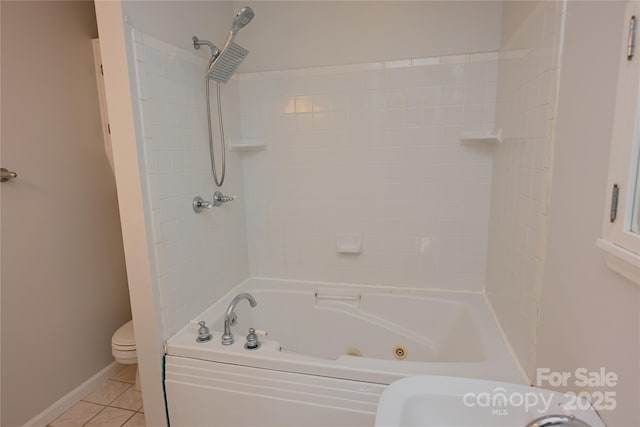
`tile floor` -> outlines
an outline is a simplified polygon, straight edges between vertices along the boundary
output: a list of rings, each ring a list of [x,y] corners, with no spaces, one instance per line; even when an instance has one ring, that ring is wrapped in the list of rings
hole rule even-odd
[[[51,427],[73,427],[90,426],[113,427],[146,427],[141,393],[134,388],[136,365],[124,365],[120,370],[97,389],[89,394],[59,417],[48,425]]]

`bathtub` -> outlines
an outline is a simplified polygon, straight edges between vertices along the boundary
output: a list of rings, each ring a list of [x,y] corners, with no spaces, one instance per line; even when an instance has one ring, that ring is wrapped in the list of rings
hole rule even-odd
[[[387,385],[400,378],[416,375],[441,375],[482,379],[524,384],[526,380],[506,343],[483,294],[477,293],[423,290],[254,278],[244,282],[194,320],[204,320],[211,328],[213,339],[205,343],[197,343],[197,326],[187,325],[166,343],[165,384],[169,416],[172,425],[183,426],[329,425],[344,426],[373,425],[379,397]],[[236,306],[237,324],[231,328],[236,342],[228,347],[221,344],[225,310],[232,298],[240,292],[250,292],[258,303],[254,309],[244,300]],[[258,350],[245,350],[245,337],[249,328],[267,331]]]

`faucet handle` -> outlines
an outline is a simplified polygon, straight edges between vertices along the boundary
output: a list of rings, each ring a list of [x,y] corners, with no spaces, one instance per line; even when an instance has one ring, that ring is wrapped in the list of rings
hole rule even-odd
[[[213,206],[219,206],[223,204],[223,203],[227,203],[234,200],[236,196],[228,196],[223,194],[219,191],[216,191],[213,196]]]
[[[212,338],[212,334],[211,334],[209,329],[204,321],[201,321],[197,323],[200,326],[198,330],[198,337],[196,338],[196,342],[201,343],[210,341]]]
[[[249,328],[248,333],[246,337],[246,342],[244,346],[245,350],[257,350],[261,345],[256,332],[258,332],[253,328]],[[264,331],[259,331],[262,332]]]
[[[200,213],[205,209],[210,209],[215,206],[215,204],[211,202],[204,200],[201,196],[197,196],[193,199],[192,203],[192,207],[195,213]]]

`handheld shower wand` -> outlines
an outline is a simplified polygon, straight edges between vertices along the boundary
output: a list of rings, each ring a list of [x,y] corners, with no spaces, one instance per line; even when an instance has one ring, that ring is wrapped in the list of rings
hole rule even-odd
[[[253,11],[250,7],[246,6],[239,11],[235,16],[226,41],[221,51],[211,60],[207,70],[207,73],[210,78],[219,82],[226,83],[237,69],[241,63],[249,53],[249,51],[233,42],[240,29],[244,28],[253,18],[255,15]]]
[[[223,123],[221,108],[220,83],[227,83],[231,77],[248,54],[248,50],[234,43],[235,38],[240,29],[244,28],[253,18],[255,15],[251,7],[245,6],[234,17],[226,42],[221,50],[210,42],[205,40],[200,40],[195,36],[192,38],[195,49],[199,49],[201,45],[207,45],[213,52],[208,64],[205,78],[206,92],[206,100],[208,120],[208,128],[211,165],[214,180],[217,186],[221,187],[224,181],[226,168],[226,160],[225,141]],[[222,151],[221,166],[222,169],[220,178],[218,178],[214,153],[212,132],[210,98],[210,80],[215,80],[217,83],[216,91],[217,95],[218,117]]]
[[[255,14],[251,7],[245,5],[235,16],[232,25],[231,29],[231,33],[237,34],[238,31],[244,27],[254,18]]]

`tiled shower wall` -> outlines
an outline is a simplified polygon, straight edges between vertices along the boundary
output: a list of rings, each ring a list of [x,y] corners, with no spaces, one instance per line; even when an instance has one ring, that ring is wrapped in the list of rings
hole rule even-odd
[[[496,126],[504,129],[505,141],[498,146],[494,157],[487,276],[487,295],[518,358],[529,376],[533,375],[539,306],[539,295],[544,267],[547,233],[553,140],[562,27],[564,16],[564,3],[560,1],[540,1],[536,2],[504,2],[502,52],[499,64],[498,101],[496,111]]]
[[[482,53],[341,66],[239,74],[241,137],[236,143],[265,146],[243,152],[249,255],[252,275],[327,281],[464,290],[484,289],[493,149],[490,144],[461,144],[459,130],[494,129],[498,52]],[[361,254],[336,253],[336,238],[341,235],[353,235],[362,237]]]
[[[153,250],[151,259],[158,290],[165,339],[169,337],[186,324],[190,319],[247,277],[249,273],[247,256],[243,188],[242,161],[234,154],[227,155],[227,177],[223,192],[238,196],[234,202],[197,214],[192,209],[192,199],[199,195],[210,201],[215,187],[210,170],[204,87],[204,75],[206,59],[134,30],[133,39],[136,63],[137,96],[142,119],[144,143],[142,149],[144,181],[147,188]],[[223,96],[226,130],[231,137],[238,132],[237,115],[237,88],[233,82],[223,88]],[[214,129],[214,139],[218,138],[217,129]]]

